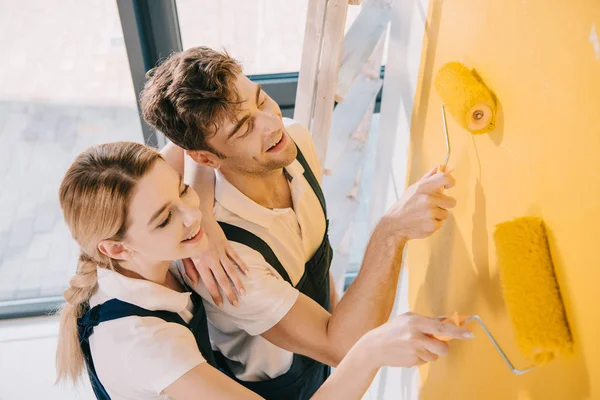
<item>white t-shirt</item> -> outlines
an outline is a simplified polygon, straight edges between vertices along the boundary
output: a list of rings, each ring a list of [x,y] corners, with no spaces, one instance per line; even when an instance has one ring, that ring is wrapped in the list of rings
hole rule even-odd
[[[192,332],[186,327],[176,323],[169,323],[159,318],[131,316],[100,323],[90,337],[90,347],[94,364],[98,378],[113,400],[169,399],[162,391],[190,370],[205,361],[198,348]],[[149,281],[129,278],[111,270],[98,268],[98,290],[89,301],[91,307],[115,298],[149,310],[164,310],[178,313],[187,324],[192,319],[194,310],[189,293],[180,293]],[[175,271],[176,265],[171,267]]]
[[[267,263],[260,253],[244,245],[232,242],[232,246],[249,267],[249,276],[241,276],[247,295],[240,297],[239,307],[234,307],[225,300],[223,309],[215,306],[205,287],[201,283],[195,290],[203,297],[209,322],[209,331],[212,345],[232,361],[229,366],[239,379],[247,381],[256,381],[272,379],[288,371],[292,363],[293,353],[283,350],[259,336],[274,326],[285,316],[298,298],[299,292],[281,277],[279,273]],[[215,197],[215,216],[217,220],[229,223],[254,233],[268,244],[284,267],[295,286],[304,273],[304,266],[321,244],[325,231],[325,217],[319,200],[303,175],[304,169],[296,159],[286,170],[291,177],[290,185],[294,209],[269,209],[261,206],[247,197],[225,179],[223,175],[216,171]],[[284,119],[286,130],[298,145],[318,180],[321,174],[318,160],[310,134],[301,124],[289,119]],[[187,283],[191,286],[191,282],[186,278]]]

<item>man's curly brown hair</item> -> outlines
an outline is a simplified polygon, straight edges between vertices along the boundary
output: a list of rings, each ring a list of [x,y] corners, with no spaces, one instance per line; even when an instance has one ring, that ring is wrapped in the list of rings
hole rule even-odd
[[[206,47],[195,47],[181,52],[174,53],[158,66],[149,71],[146,75],[148,79],[140,96],[140,102],[143,117],[147,123],[164,134],[175,144],[187,150],[206,150],[219,154],[207,144],[207,138],[214,134],[222,123],[228,120],[234,122],[240,101],[234,82],[238,74],[242,72],[241,65],[225,52],[218,52]]]

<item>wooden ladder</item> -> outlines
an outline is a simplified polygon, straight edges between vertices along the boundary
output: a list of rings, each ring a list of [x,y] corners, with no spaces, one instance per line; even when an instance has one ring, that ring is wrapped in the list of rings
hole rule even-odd
[[[337,289],[342,292],[346,268],[349,264],[351,240],[358,207],[361,198],[359,190],[366,157],[365,149],[371,127],[371,122],[376,98],[383,84],[380,75],[384,43],[390,20],[392,0],[309,0],[301,65],[299,77],[294,118],[308,128],[312,134],[319,160],[324,172],[323,183],[328,203],[335,206],[329,208],[330,230],[330,240],[335,253],[332,270]],[[361,4],[360,13],[344,36],[348,6]]]

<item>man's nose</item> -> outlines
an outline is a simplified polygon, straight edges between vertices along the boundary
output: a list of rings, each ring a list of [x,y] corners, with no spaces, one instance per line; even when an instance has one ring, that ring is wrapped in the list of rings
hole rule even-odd
[[[263,131],[268,134],[271,134],[281,129],[282,128],[281,119],[278,115],[274,113],[269,111],[265,111],[262,116],[263,120]]]

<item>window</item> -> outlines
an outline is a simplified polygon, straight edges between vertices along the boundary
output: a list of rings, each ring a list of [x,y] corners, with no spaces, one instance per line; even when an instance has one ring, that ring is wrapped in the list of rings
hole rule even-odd
[[[308,0],[283,1],[279,0],[176,0],[183,44],[184,49],[195,46],[203,45],[216,49],[224,48],[235,58],[241,62],[247,75],[297,72],[300,67],[308,4]],[[346,27],[350,26],[360,10],[359,6],[349,6]]]
[[[5,56],[0,66],[0,184],[3,189],[0,194],[0,314],[5,305],[60,296],[76,268],[78,249],[63,221],[58,201],[58,189],[65,171],[78,153],[92,144],[118,140],[143,141],[133,86],[116,3],[109,1],[75,1],[47,2],[42,0],[13,3],[8,12],[0,13],[0,24],[7,33],[0,36],[0,44]]]

